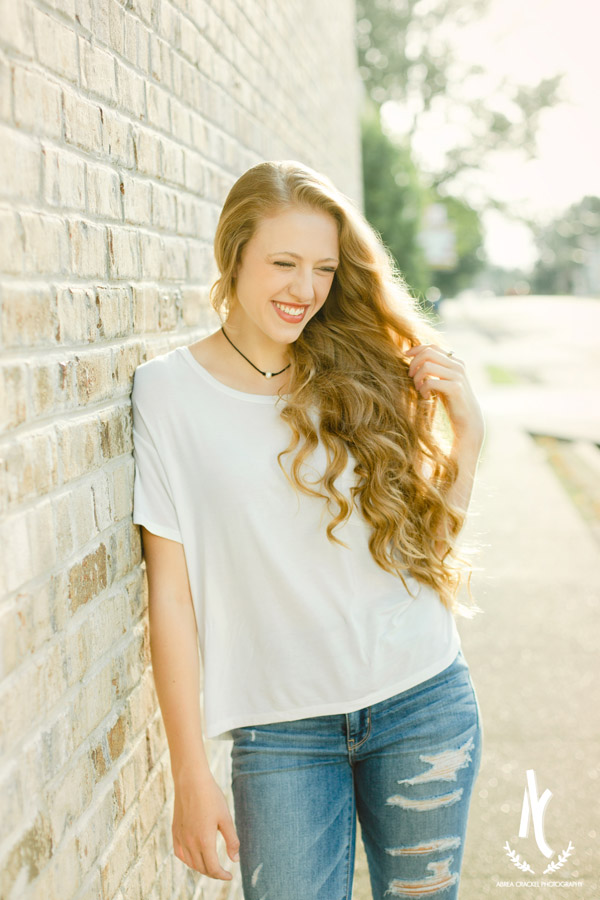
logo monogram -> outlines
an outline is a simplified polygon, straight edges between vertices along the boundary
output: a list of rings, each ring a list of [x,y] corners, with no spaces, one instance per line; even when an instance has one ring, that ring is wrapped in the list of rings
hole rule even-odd
[[[544,818],[549,801],[554,794],[547,788],[539,798],[535,773],[534,769],[530,769],[525,772],[527,781],[524,791],[519,832],[519,838],[527,838],[531,822],[533,822],[534,836],[540,852],[548,859],[553,856],[554,852],[547,843],[544,832]],[[562,867],[575,848],[570,841],[568,847],[560,853],[558,859],[550,862],[544,870],[543,874],[554,872]],[[504,848],[514,866],[525,872],[535,873],[529,863],[525,860],[521,861],[519,856],[506,841]]]
[[[530,818],[533,818],[534,835],[538,847],[545,857],[549,858],[553,855],[553,851],[546,842],[544,834],[544,817],[547,805],[553,794],[548,788],[538,799],[535,771],[531,769],[526,772],[527,784],[524,790],[519,837],[527,837],[529,833]]]

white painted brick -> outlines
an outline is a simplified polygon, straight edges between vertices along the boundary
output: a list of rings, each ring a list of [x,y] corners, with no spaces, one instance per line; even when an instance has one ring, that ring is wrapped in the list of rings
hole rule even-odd
[[[75,0],[76,12],[77,20],[81,27],[82,28],[89,33],[92,31],[92,4],[93,0]]]
[[[110,527],[114,520],[111,510],[111,475],[102,471],[94,475],[91,481],[91,488],[95,527],[100,531]]]
[[[100,218],[117,220],[122,218],[122,211],[119,175],[115,170],[103,165],[88,162],[85,167],[86,175],[88,212]]]
[[[111,667],[110,663],[82,684],[73,704],[73,738],[76,749],[100,722],[109,715],[112,706],[111,691]]]
[[[58,215],[47,215],[36,212],[22,212],[20,216],[24,241],[24,264],[23,269],[26,274],[45,274],[66,273],[69,268],[69,245],[64,218]]]
[[[49,0],[47,5],[52,7],[54,9],[59,11],[75,22],[77,13],[76,0]]]
[[[46,346],[54,344],[56,340],[57,322],[54,297],[50,288],[40,284],[8,283],[3,288],[1,299],[1,318],[3,339],[6,347],[39,346]]]
[[[133,127],[133,139],[135,159],[135,166],[138,172],[148,175],[156,177],[160,176],[160,138],[154,133],[143,127],[137,125]]]
[[[175,98],[171,97],[171,132],[175,140],[179,143],[190,145],[192,140],[191,122],[190,119],[191,111],[187,109]]]
[[[119,279],[135,277],[139,276],[140,266],[138,243],[138,234],[136,230],[123,227],[109,227],[108,232],[109,262],[110,279]]]
[[[157,279],[161,277],[161,258],[164,251],[163,243],[161,237],[155,233],[147,232],[140,230],[139,233],[140,263],[141,269],[144,272],[147,279]]]
[[[74,419],[57,420],[56,426],[62,482],[66,483],[98,468],[101,462],[101,455],[99,435],[99,423],[96,415],[87,415]]]
[[[101,108],[97,103],[86,100],[66,87],[63,91],[63,113],[65,125],[65,137],[68,142],[86,151],[97,153],[102,149],[102,121]]]
[[[50,80],[43,74],[15,63],[13,73],[15,124],[28,131],[38,132],[56,139],[60,138],[62,129],[61,108],[61,90],[59,85]]]
[[[170,95],[166,90],[153,83],[148,83],[146,92],[147,98],[148,121],[157,128],[161,130],[169,131],[171,126],[170,103]]]
[[[170,4],[162,3],[159,8],[159,20],[157,30],[160,36],[166,43],[172,47],[180,47],[181,35],[180,22],[181,16],[179,12],[173,8]]]
[[[129,334],[131,330],[131,311],[130,294],[127,288],[121,287],[99,287],[97,290],[96,303],[98,311],[98,328],[99,336],[103,338],[112,338],[123,337]],[[129,234],[136,234],[130,230]],[[107,360],[107,365],[111,365]]]
[[[119,107],[138,120],[145,117],[146,111],[145,82],[143,78],[125,64],[117,60],[116,62],[117,80],[117,92]]]
[[[183,149],[172,141],[164,139],[161,143],[162,175],[165,180],[175,185],[184,186],[185,182],[184,169],[184,153]]]
[[[0,119],[9,123],[12,119],[12,70],[8,60],[0,56]]]
[[[51,860],[44,876],[47,881],[45,886],[36,884],[35,890],[38,894],[39,900],[45,900],[49,897],[68,897],[75,896],[81,883],[80,861],[77,843],[75,837],[69,836],[61,845],[60,851]]]
[[[148,224],[151,220],[151,183],[145,180],[138,178],[134,178],[126,173],[122,174],[123,189],[122,193],[123,199],[124,220],[128,223],[135,224]]]
[[[103,144],[102,149],[105,156],[114,164],[132,168],[134,164],[134,152],[131,122],[118,112],[105,108],[103,112]]]
[[[86,544],[95,537],[98,531],[94,513],[94,497],[91,481],[86,479],[84,483],[79,483],[70,488],[70,502],[71,518],[74,542],[76,547]]]
[[[54,519],[54,526],[56,538],[57,562],[61,563],[69,558],[74,551],[76,546],[71,512],[72,502],[72,498],[70,493],[64,493],[62,494],[53,496],[52,500]]]
[[[41,150],[39,142],[6,126],[2,125],[0,129],[0,146],[2,146],[2,177],[0,181],[0,197],[22,201],[33,201],[39,197],[41,178]]]
[[[96,338],[97,330],[96,302],[93,290],[69,287],[58,289],[57,294],[57,311],[60,340],[65,343],[93,342]]]
[[[107,230],[105,226],[95,224],[87,220],[75,218],[70,218],[68,222],[71,258],[70,263],[73,270],[78,272],[81,277],[107,277],[107,257],[108,241]]]
[[[139,19],[136,15],[127,11],[123,17],[124,36],[123,47],[123,55],[134,67],[143,71],[148,71],[150,32]]]
[[[117,90],[115,70],[115,58],[113,54],[101,49],[87,40],[79,37],[79,52],[81,63],[81,83],[82,89],[93,95],[97,95],[103,99],[115,103],[117,96]]]
[[[11,449],[0,462],[0,702],[11,724],[0,723],[0,742],[17,768],[16,794],[3,812],[5,847],[36,842],[37,879],[28,885],[26,868],[9,871],[0,858],[0,894],[12,900],[173,900],[188,895],[186,867],[174,857],[170,835],[172,791],[166,737],[151,677],[139,529],[131,525],[133,470],[129,397],[134,369],[142,359],[217,327],[208,305],[208,285],[216,275],[211,244],[221,204],[238,174],[262,158],[295,157],[328,171],[349,192],[360,187],[352,8],[343,0],[332,0],[331,19],[337,23],[333,45],[314,5],[296,7],[198,0],[0,0],[5,56],[0,53],[0,140],[5,151],[0,171],[0,343],[14,358],[0,364],[0,429],[22,428],[7,438]],[[227,784],[226,747],[206,744],[218,783]],[[216,900],[225,886],[207,879],[193,893]],[[241,885],[227,885],[229,900],[241,899]],[[52,824],[42,811],[53,808]]]
[[[134,333],[152,333],[158,331],[158,289],[152,285],[134,285],[132,290],[133,300]],[[144,258],[143,253],[144,241],[143,232],[140,236],[142,251],[142,265]]]
[[[75,84],[79,83],[79,66],[76,36],[72,29],[56,18],[39,9],[32,7],[34,39],[37,58],[42,65]]]
[[[31,17],[32,12],[29,4],[21,3],[16,3],[12,0],[0,0],[0,20],[2,24],[2,42],[14,49],[27,58],[32,58],[34,54],[33,37],[33,29]]]
[[[163,251],[160,263],[160,274],[161,280],[165,280],[179,282],[186,280],[188,267],[187,254],[187,247],[179,238],[165,237],[163,240]]]
[[[43,196],[46,204],[57,207],[62,210],[67,209],[84,210],[86,205],[85,190],[85,168],[83,160],[77,155],[66,150],[49,144],[42,144],[43,174]]]
[[[53,431],[46,429],[28,433],[19,443],[9,444],[3,452],[6,473],[5,492],[9,508],[14,507],[29,499],[46,494],[56,486],[58,481],[58,472]]]
[[[49,570],[55,565],[57,557],[56,550],[56,542],[51,500],[39,500],[35,507],[29,510],[27,516],[27,525],[29,537],[29,545],[35,552],[31,554],[32,563],[31,568],[32,578]]]
[[[151,194],[152,214],[152,224],[158,229],[172,232],[175,230],[177,213],[176,210],[177,196],[177,192],[162,185],[156,184],[152,184]]]
[[[92,0],[92,6],[91,10],[92,16],[92,23],[91,30],[94,36],[95,40],[102,44],[108,44],[110,40],[110,24],[109,9],[108,5],[105,1],[100,3],[96,2]]]
[[[123,6],[118,0],[108,0],[107,6],[108,10],[109,43],[111,48],[117,55],[124,55],[124,21],[127,16]]]
[[[19,218],[16,213],[9,208],[0,209],[0,271],[9,274],[17,274],[23,270],[23,235]]]

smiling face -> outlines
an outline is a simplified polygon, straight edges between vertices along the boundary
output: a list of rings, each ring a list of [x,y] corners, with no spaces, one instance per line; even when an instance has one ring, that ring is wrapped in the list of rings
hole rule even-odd
[[[266,338],[278,343],[289,344],[296,340],[304,327],[325,302],[330,290],[339,258],[338,230],[336,220],[327,213],[313,209],[294,207],[269,218],[263,219],[252,237],[243,249],[235,283],[237,299],[233,302],[228,321],[238,335],[247,334],[249,338],[260,341]]]

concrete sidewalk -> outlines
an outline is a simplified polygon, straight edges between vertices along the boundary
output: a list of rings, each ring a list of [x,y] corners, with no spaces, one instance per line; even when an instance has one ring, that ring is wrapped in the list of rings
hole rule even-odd
[[[597,681],[600,634],[600,547],[546,460],[545,452],[529,437],[521,405],[518,421],[506,413],[506,406],[494,402],[494,387],[485,379],[487,340],[454,310],[452,317],[445,318],[441,329],[465,364],[485,414],[487,434],[478,470],[464,541],[475,540],[483,547],[475,563],[484,570],[473,575],[472,590],[483,611],[470,620],[458,618],[457,622],[482,712],[484,743],[482,765],[474,793],[461,882],[460,900],[478,900],[482,897],[506,898],[596,900],[600,897],[598,833],[600,829],[600,707]],[[518,836],[527,770],[535,770],[538,797],[547,789],[552,792],[543,820],[543,831],[553,854],[548,860],[539,850],[531,825],[527,839]],[[548,864],[570,845],[574,848],[562,866],[552,873],[542,874]],[[507,854],[506,842],[522,862],[527,861],[535,874],[518,869]],[[568,886],[517,886],[517,882],[582,882]],[[499,353],[497,338],[492,348],[496,361]]]
[[[521,900],[600,900],[600,851],[600,694],[597,683],[600,636],[600,545],[549,464],[544,450],[530,437],[529,431],[600,441],[597,405],[582,397],[580,388],[590,391],[597,378],[591,322],[600,322],[600,306],[583,305],[591,324],[580,343],[571,335],[571,359],[566,355],[562,312],[554,300],[548,310],[532,299],[525,307],[501,301],[480,303],[451,301],[441,305],[441,331],[466,365],[470,381],[484,410],[487,433],[478,469],[464,540],[481,546],[470,587],[482,611],[472,619],[456,619],[481,710],[484,736],[482,764],[474,791],[460,889],[460,900]],[[532,824],[527,838],[518,837],[528,769],[535,772],[538,798],[548,789],[551,793],[543,820],[543,832],[553,854],[548,860],[537,847]],[[366,860],[358,839],[354,900],[371,900]],[[534,376],[520,384],[493,385],[489,379],[487,365]],[[560,869],[544,875],[544,868],[570,846],[574,848]],[[535,873],[521,871],[507,855],[506,842],[522,864],[525,860]],[[517,882],[559,882],[559,886],[517,886]],[[589,369],[582,378],[582,344]],[[570,402],[555,403],[559,388]],[[561,366],[556,366],[560,346]]]

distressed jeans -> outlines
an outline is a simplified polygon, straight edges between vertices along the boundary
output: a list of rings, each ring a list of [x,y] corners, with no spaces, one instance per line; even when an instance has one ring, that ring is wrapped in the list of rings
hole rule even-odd
[[[460,649],[454,661],[442,672],[401,693],[357,711],[233,729],[232,776],[235,821],[240,843],[240,866],[245,900],[351,900],[358,815],[369,868],[373,900],[388,898],[438,897],[442,900],[457,900],[471,795],[480,766],[483,736],[479,705],[466,661]]]

